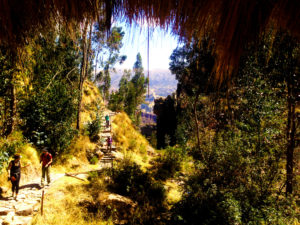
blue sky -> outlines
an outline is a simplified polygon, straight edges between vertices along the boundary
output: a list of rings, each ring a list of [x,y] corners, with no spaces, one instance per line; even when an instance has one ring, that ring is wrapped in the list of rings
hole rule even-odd
[[[123,39],[123,46],[120,52],[121,55],[127,55],[126,61],[121,65],[115,65],[116,69],[132,69],[133,65],[136,60],[136,56],[139,51],[141,53],[143,66],[145,71],[148,69],[147,66],[147,25],[140,26],[138,25],[134,25],[130,27],[124,24],[120,24],[125,32],[125,35]],[[168,70],[169,66],[169,58],[173,51],[178,45],[178,40],[175,36],[170,34],[170,32],[163,30],[158,27],[156,28],[152,28],[151,27],[152,31],[150,35],[149,48],[149,67],[150,71],[152,70],[159,69]]]

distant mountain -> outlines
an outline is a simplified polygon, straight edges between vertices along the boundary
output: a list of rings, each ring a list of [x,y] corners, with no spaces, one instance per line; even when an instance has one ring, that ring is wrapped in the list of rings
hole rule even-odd
[[[158,69],[150,71],[150,97],[156,98],[162,96],[160,97],[165,97],[171,94],[175,91],[177,86],[177,82],[174,75],[171,74],[169,70],[161,70]],[[118,70],[115,72],[111,72],[111,89],[113,90],[117,90],[118,88],[119,82],[123,74],[123,70]],[[145,76],[147,76],[147,74],[145,71]]]

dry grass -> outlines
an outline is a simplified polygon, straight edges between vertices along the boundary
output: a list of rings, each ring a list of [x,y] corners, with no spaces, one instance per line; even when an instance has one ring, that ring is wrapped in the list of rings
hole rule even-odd
[[[104,105],[103,100],[101,96],[98,88],[90,81],[85,81],[84,84],[83,89],[82,108],[81,117],[81,121],[83,124],[87,124],[87,122],[91,122],[95,118],[97,110],[99,110],[98,107],[102,107],[103,109]]]
[[[129,117],[123,112],[116,115],[113,120],[112,127],[113,135],[113,139],[116,145],[125,156],[126,157],[131,159],[138,164],[142,166],[142,168],[149,167],[150,156],[147,155],[147,149],[150,145],[149,144],[145,137],[140,134],[134,127],[131,120],[130,121]]]
[[[21,155],[21,161],[22,167],[26,166],[27,167],[21,169],[22,173],[21,184],[33,179],[34,178],[38,176],[40,170],[39,159],[38,151],[29,144],[24,142],[23,137],[21,132],[17,131],[10,136],[6,139],[1,139],[0,142],[0,147],[4,142],[13,143],[11,142],[16,142],[23,143],[23,144],[16,148],[15,151]],[[0,182],[1,186],[8,187],[10,187],[11,183],[7,180],[8,174],[6,169],[8,165],[8,164],[13,158],[11,157],[6,165],[4,165],[4,169],[1,171],[0,176]]]
[[[84,171],[96,169],[98,168],[98,165],[91,165],[87,159],[86,154],[87,151],[92,151],[96,148],[96,144],[91,142],[88,136],[84,136],[82,135],[75,139],[74,139],[70,147],[69,146],[70,150],[67,154],[62,155],[56,164],[53,170],[59,173],[66,172]]]
[[[159,25],[163,28],[171,28],[174,34],[178,34],[183,39],[191,40],[195,35],[199,40],[209,34],[215,42],[214,48],[217,60],[215,68],[216,74],[216,78],[222,81],[229,77],[238,64],[239,59],[243,51],[246,44],[252,41],[256,41],[262,33],[271,27],[274,31],[279,30],[289,31],[294,36],[299,39],[300,35],[300,27],[299,23],[300,13],[300,0],[255,1],[251,0],[236,1],[238,0],[200,0],[196,1],[180,0],[175,1],[171,0],[162,1],[158,0],[147,1],[127,0],[120,1],[94,0],[68,1],[63,0],[25,1],[16,1],[2,0],[0,3],[0,43],[11,47],[12,52],[27,44],[33,34],[39,34],[57,28],[57,23],[65,25],[71,33],[77,33],[72,30],[86,19],[89,21],[99,21],[108,29],[110,28],[112,19],[116,20],[120,19],[128,23],[132,23],[134,21],[151,23],[155,25]]]
[[[173,205],[181,200],[182,194],[182,192],[179,185],[173,180],[167,180],[164,185],[167,191],[167,202],[169,205]]]
[[[108,225],[113,223],[109,221],[99,221],[99,218],[95,219],[89,214],[88,214],[84,208],[79,206],[79,203],[85,200],[92,201],[91,197],[90,192],[87,191],[85,186],[83,186],[87,183],[73,178],[68,177],[64,177],[57,181],[56,181],[45,197],[44,206],[44,215],[42,216],[39,214],[35,216],[32,222],[33,225],[86,225]]]

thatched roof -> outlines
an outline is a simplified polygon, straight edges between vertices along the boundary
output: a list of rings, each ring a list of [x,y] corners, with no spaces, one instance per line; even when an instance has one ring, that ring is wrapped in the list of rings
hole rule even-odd
[[[220,74],[231,73],[237,64],[244,47],[249,41],[256,40],[262,32],[268,28],[276,30],[282,29],[288,31],[294,36],[300,38],[300,0],[0,0],[0,43],[14,47],[21,46],[35,33],[53,26],[58,23],[82,22],[86,17],[95,21],[101,19],[106,21],[106,26],[109,27],[112,18],[122,18],[130,22],[134,20],[150,20],[164,27],[170,27],[174,33],[179,35],[183,38],[190,39],[194,34],[199,37],[208,32],[215,40],[215,50],[218,57],[216,71]]]

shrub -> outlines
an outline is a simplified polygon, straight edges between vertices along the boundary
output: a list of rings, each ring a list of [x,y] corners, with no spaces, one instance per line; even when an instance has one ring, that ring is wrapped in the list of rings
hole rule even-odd
[[[96,165],[99,161],[99,160],[97,156],[93,156],[90,160],[90,163],[94,165]]]
[[[158,182],[154,181],[151,177],[149,173],[142,171],[140,167],[136,164],[130,161],[126,160],[120,164],[118,168],[113,171],[113,183],[111,186],[112,190],[121,195],[127,196],[140,203],[148,203],[152,205],[158,205],[156,206],[162,205],[166,195],[163,185]]]
[[[159,180],[165,180],[175,175],[175,173],[181,170],[181,165],[182,159],[184,156],[184,154],[181,149],[173,147],[169,147],[161,158],[157,158],[156,160],[153,168],[154,172],[154,177]]]
[[[185,183],[184,192],[182,199],[173,209],[172,221],[176,224],[278,224],[288,224],[294,215],[293,205],[279,196],[274,187],[282,182],[280,174],[280,162],[273,156],[276,154],[269,154],[275,149],[268,147],[260,148],[259,151],[247,143],[254,143],[246,138],[249,138],[248,133],[225,131],[214,137],[214,141],[211,146],[211,152],[205,156],[206,160],[198,163],[198,172],[192,176],[189,177]]]
[[[117,169],[114,169],[112,178],[112,184],[108,186],[112,190],[121,195],[127,196],[138,203],[138,206],[128,224],[151,224],[155,225],[164,224],[164,212],[166,211],[164,201],[166,198],[166,192],[164,187],[161,183],[156,181],[151,177],[149,173],[143,172],[139,166],[133,162],[126,160],[119,165]]]
[[[101,131],[101,116],[97,111],[96,116],[97,117],[93,120],[91,121],[93,122],[88,122],[88,126],[87,129],[89,133],[90,140],[93,142],[95,142],[99,141],[99,135],[98,135]],[[98,107],[97,107],[98,109],[100,108]]]

